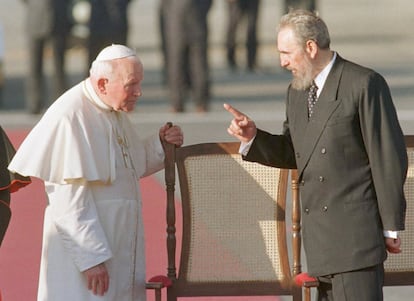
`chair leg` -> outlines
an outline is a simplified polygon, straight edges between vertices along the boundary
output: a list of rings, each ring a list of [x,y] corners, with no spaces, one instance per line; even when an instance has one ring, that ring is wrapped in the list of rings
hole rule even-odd
[[[303,296],[302,289],[301,287],[295,286],[293,289],[292,296],[292,300],[295,301],[301,301],[303,300]]]
[[[155,289],[154,294],[155,292],[155,301],[161,301],[161,289]]]
[[[304,289],[305,301],[311,301],[311,289],[309,287],[305,287]]]
[[[163,288],[165,287],[163,283],[161,282],[147,282],[146,284],[146,288],[147,290],[150,289],[154,290],[155,300],[156,301],[161,301],[162,291]]]

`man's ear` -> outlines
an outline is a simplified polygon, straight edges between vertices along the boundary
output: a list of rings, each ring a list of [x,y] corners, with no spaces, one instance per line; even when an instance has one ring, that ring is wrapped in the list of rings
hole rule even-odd
[[[307,53],[308,53],[311,58],[315,58],[315,57],[318,52],[318,48],[317,43],[313,40],[308,40],[306,43],[306,47],[305,49]]]
[[[108,79],[104,78],[99,78],[97,82],[98,89],[100,93],[105,95],[107,93],[106,90],[106,84],[108,83]]]

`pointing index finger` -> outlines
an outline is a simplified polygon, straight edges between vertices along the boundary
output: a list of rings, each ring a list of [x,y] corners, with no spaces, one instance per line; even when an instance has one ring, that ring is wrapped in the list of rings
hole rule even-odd
[[[223,105],[226,110],[230,113],[237,119],[241,120],[241,119],[245,118],[245,115],[241,113],[241,112],[234,108],[230,105],[226,103],[223,104]]]

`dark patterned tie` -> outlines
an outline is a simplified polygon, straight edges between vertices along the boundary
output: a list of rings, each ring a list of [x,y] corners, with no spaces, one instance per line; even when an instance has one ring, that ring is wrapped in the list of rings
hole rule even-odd
[[[312,117],[311,116],[313,113],[314,106],[317,100],[317,92],[318,88],[314,82],[313,81],[309,89],[308,100],[308,117]]]

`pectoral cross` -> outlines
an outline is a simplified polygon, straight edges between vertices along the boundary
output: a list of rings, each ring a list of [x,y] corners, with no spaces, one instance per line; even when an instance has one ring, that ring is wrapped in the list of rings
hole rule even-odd
[[[117,131],[116,133],[117,137],[117,141],[121,148],[121,150],[125,167],[128,167],[128,155],[129,157],[128,150],[128,143],[126,138],[124,134],[123,138]]]
[[[117,142],[120,147],[124,163],[124,166],[127,168],[133,167],[132,161],[130,157],[129,148],[129,144],[125,133],[124,130],[122,122],[122,117],[119,112],[114,112],[115,114],[116,120],[114,124],[113,123],[114,130],[114,134],[115,132]]]

